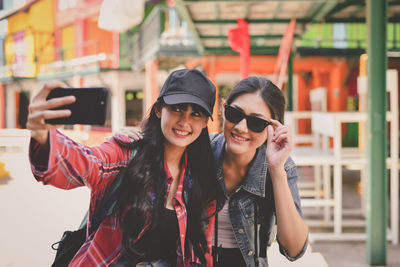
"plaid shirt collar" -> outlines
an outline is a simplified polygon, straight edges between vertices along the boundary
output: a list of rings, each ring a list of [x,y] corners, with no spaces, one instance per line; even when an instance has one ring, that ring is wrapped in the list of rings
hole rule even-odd
[[[172,201],[177,216],[178,222],[180,235],[179,236],[180,244],[182,245],[178,249],[177,253],[182,255],[183,258],[185,258],[185,250],[183,244],[185,244],[185,240],[187,223],[187,213],[183,197],[183,187],[185,175],[187,164],[187,154],[185,150],[184,158],[179,176],[179,180],[177,189]],[[173,178],[171,174],[166,161],[164,159],[164,169],[166,174],[167,180],[167,196],[169,194],[173,180]]]
[[[183,197],[183,192],[186,168],[187,168],[187,152],[185,151],[184,155],[184,159],[181,166],[181,170],[179,176],[179,181],[177,189],[175,194],[172,199],[172,203],[177,216],[178,223],[179,229],[179,237],[180,243],[177,247],[177,255],[181,257],[178,257],[184,259],[186,258],[184,246],[181,245],[185,243],[187,223],[187,213]],[[164,159],[164,170],[166,174],[167,180],[167,188],[166,197],[168,196],[171,189],[173,178],[169,169],[166,161]],[[145,224],[142,230],[135,241],[139,240],[149,228],[152,222],[149,215],[146,220]],[[155,192],[153,192],[152,199],[155,200]],[[184,266],[188,266],[185,263]]]

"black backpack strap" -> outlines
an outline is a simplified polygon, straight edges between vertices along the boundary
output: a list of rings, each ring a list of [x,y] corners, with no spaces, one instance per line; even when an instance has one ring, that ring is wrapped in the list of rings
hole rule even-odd
[[[219,261],[219,256],[218,239],[218,211],[215,215],[214,233],[214,244],[212,248],[213,265],[214,267],[218,267]]]
[[[114,208],[118,197],[118,191],[125,175],[127,171],[127,167],[136,154],[138,149],[134,148],[131,153],[130,159],[129,160],[127,166],[121,169],[119,173],[112,183],[110,187],[106,189],[106,191],[102,199],[97,213],[93,216],[92,221],[91,227],[89,233],[94,232],[98,228],[105,217],[112,214]]]
[[[71,261],[86,240],[86,230],[88,218],[88,213],[87,211],[84,217],[78,230],[74,231],[65,231],[60,241],[52,244],[52,248],[57,251],[55,259],[51,266],[53,267],[68,266]],[[100,203],[99,211],[94,216],[92,221],[92,225],[90,233],[97,229],[102,221],[106,216],[110,215],[116,202],[118,189],[126,172],[126,166],[120,172],[106,192]],[[128,165],[136,154],[137,150],[135,148],[132,152]]]
[[[213,265],[215,267],[219,267],[219,263],[220,251],[222,247],[222,245],[218,246],[218,215],[221,210],[222,210],[223,206],[222,204],[221,207],[216,207],[215,219],[214,228],[214,244],[212,247]],[[228,201],[228,199],[225,199],[225,201]]]
[[[254,260],[255,266],[258,267],[259,265],[259,261],[258,256],[259,258],[258,245],[258,220],[259,206],[256,200],[254,203],[254,249],[255,247]]]
[[[78,229],[81,229],[86,227],[88,219],[89,213],[89,211],[87,211],[83,218],[81,223]]]
[[[269,173],[266,178],[265,189],[265,198],[257,198],[256,202],[256,206],[258,206],[260,222],[260,229],[258,234],[259,240],[259,247],[258,251],[259,253],[258,257],[266,258],[266,251],[269,244],[269,239],[270,231],[274,223],[274,218],[273,216],[275,207],[274,203],[273,190],[271,178]]]

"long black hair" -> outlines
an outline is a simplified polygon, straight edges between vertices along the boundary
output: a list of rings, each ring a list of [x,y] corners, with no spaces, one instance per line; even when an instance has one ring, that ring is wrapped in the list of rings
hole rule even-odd
[[[238,97],[244,94],[248,93],[252,93],[259,92],[263,100],[268,107],[271,113],[272,119],[277,120],[284,124],[284,120],[285,104],[286,104],[285,97],[281,90],[273,83],[269,80],[263,77],[257,76],[252,76],[244,79],[237,83],[234,87],[229,94],[227,98],[227,104],[229,105]]]
[[[144,252],[134,241],[140,233],[144,226],[148,212],[151,219],[151,229],[162,223],[161,212],[164,208],[166,197],[166,176],[164,170],[164,146],[165,138],[162,132],[160,120],[156,115],[156,111],[160,111],[165,104],[162,100],[158,100],[153,106],[149,115],[143,122],[142,126],[144,139],[130,144],[119,144],[126,147],[136,147],[138,151],[135,157],[127,167],[127,174],[122,182],[115,208],[115,213],[122,228],[122,254],[128,260],[133,261]],[[187,238],[193,246],[196,256],[205,263],[204,255],[207,249],[207,244],[204,232],[208,219],[206,212],[206,207],[211,201],[216,200],[218,205],[222,202],[223,193],[216,177],[216,164],[211,149],[207,127],[202,130],[199,137],[187,147],[187,168],[190,172],[191,183],[188,203],[186,203],[187,217]],[[155,199],[151,196],[155,194]]]

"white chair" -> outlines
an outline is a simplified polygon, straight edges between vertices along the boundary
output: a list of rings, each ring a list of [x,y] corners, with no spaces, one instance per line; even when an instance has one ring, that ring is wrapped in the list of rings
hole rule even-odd
[[[305,179],[301,179],[298,184],[300,191],[301,197],[309,197],[320,198],[323,194],[321,187],[321,166],[318,159],[319,149],[310,149],[310,145],[314,145],[315,137],[312,133],[307,134],[299,133],[299,124],[300,120],[306,120],[311,121],[311,111],[290,111],[285,113],[285,124],[291,125],[293,132],[293,140],[296,147],[294,153],[297,159],[297,154],[301,154],[304,156],[297,162],[298,166],[302,166],[302,171],[310,173],[312,175],[305,175],[309,178],[306,182]],[[311,110],[314,111],[327,111],[327,105],[326,88],[320,87],[321,88],[311,89],[310,94]]]
[[[356,233],[344,233],[343,226],[365,227],[365,219],[357,220],[353,220],[343,219],[343,215],[355,213],[355,210],[343,210],[342,205],[342,167],[350,165],[358,167],[361,172],[361,180],[365,188],[366,177],[365,168],[367,159],[364,145],[356,148],[346,148],[342,147],[342,124],[346,123],[355,122],[361,123],[360,127],[362,132],[362,123],[367,120],[367,113],[363,112],[317,112],[313,111],[311,114],[311,122],[312,134],[314,138],[312,147],[302,147],[296,146],[292,154],[295,161],[298,166],[313,166],[317,168],[322,168],[322,184],[318,184],[318,176],[315,180],[316,186],[322,189],[322,198],[315,196],[311,198],[302,197],[302,207],[324,207],[324,219],[319,222],[319,226],[333,226],[333,232],[310,233],[310,240],[365,240],[366,236],[364,232]],[[390,227],[388,233],[388,237],[394,244],[398,244],[399,218],[398,209],[399,185],[398,168],[399,162],[398,155],[399,151],[398,112],[398,94],[397,71],[393,70],[388,70],[388,77],[387,90],[390,96],[390,111],[387,112],[386,117],[391,126],[390,141],[390,156],[387,160],[387,164],[390,169]],[[330,169],[333,165],[333,187],[331,184],[331,176]],[[363,215],[362,209],[366,198],[362,198],[362,205],[359,214]],[[333,138],[333,147],[330,147],[329,139]],[[333,221],[331,221],[331,209],[333,206]]]

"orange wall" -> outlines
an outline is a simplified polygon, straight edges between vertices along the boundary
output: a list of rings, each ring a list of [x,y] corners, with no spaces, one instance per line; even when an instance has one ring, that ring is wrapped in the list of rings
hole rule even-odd
[[[85,50],[88,55],[92,54],[96,54],[100,52],[102,52],[108,54],[113,52],[112,36],[112,32],[108,31],[98,28],[97,23],[97,19],[90,18],[86,20],[85,39],[89,42],[95,44],[97,43],[96,47],[95,45],[93,45],[86,48],[89,48]]]
[[[110,55],[114,53],[113,36],[113,32],[108,31],[98,28],[97,24],[98,20],[95,18],[89,18],[85,20],[84,40],[86,44],[84,48],[84,55],[91,55],[101,53],[105,53],[106,55]],[[102,63],[101,67],[107,67],[111,68],[113,63],[109,60]]]
[[[77,2],[76,6],[70,8],[62,11],[59,11],[58,4],[60,0],[56,0],[55,9],[55,31],[56,47],[63,47],[66,41],[63,39],[62,32],[64,28],[73,25],[74,33],[68,43],[73,43],[74,49],[75,50],[74,57],[80,57],[102,53],[103,53],[109,56],[106,60],[101,62],[100,66],[103,68],[114,68],[118,67],[119,61],[118,55],[119,51],[119,44],[118,33],[115,33],[98,28],[97,24],[102,0],[78,1]]]
[[[322,86],[327,88],[328,111],[335,111],[346,110],[347,87],[343,84],[347,71],[348,66],[346,60],[339,58],[315,57],[307,57],[305,58],[295,58],[293,65],[293,71],[298,77],[298,82],[297,91],[298,98],[293,100],[297,103],[297,110],[302,111],[311,109],[309,98],[310,90]],[[219,73],[228,72],[240,72],[240,60],[239,56],[233,55],[226,55],[222,56],[204,56],[200,59],[191,61],[186,64],[189,69],[200,64],[205,70],[208,76],[213,77]],[[252,55],[250,59],[249,67],[250,73],[260,75],[271,74],[273,73],[276,60],[276,56],[256,56]],[[300,132],[311,128],[308,121],[301,121],[299,126]],[[212,124],[208,127],[214,129],[216,125]],[[311,76],[307,75],[311,72]]]
[[[314,88],[321,86],[326,87],[328,92],[328,110],[333,111],[346,110],[346,105],[347,89],[343,83],[348,68],[347,61],[338,58],[316,57],[308,57],[304,58],[295,59],[293,65],[293,72],[299,76],[298,96],[297,102],[298,110],[310,110],[309,95],[309,91]],[[196,60],[187,64],[188,67],[193,67],[200,64],[206,69],[210,69],[210,63],[212,66],[212,76],[222,72],[235,72],[239,73],[240,69],[240,60],[239,56],[233,55],[231,56],[204,56],[201,60]],[[263,75],[273,73],[276,60],[276,56],[251,56],[250,60],[249,69],[251,73]],[[305,80],[301,76],[307,73],[312,73],[311,77]]]

